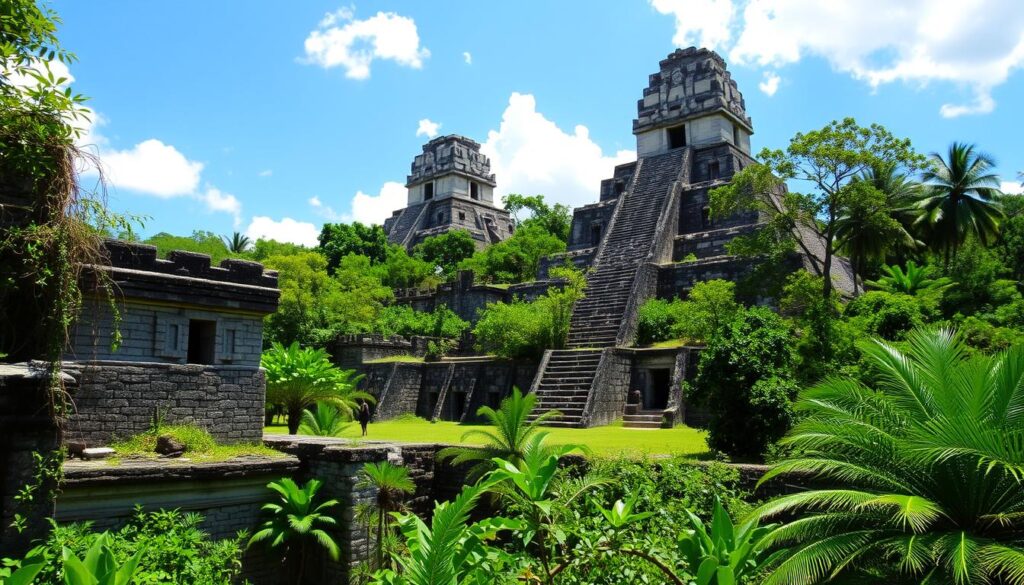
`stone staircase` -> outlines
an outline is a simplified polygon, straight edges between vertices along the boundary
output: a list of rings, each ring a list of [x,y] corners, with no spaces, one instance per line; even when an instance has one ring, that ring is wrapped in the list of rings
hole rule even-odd
[[[418,204],[410,205],[404,209],[399,217],[395,222],[389,234],[389,241],[396,244],[405,245],[408,241],[412,233],[414,232],[422,211],[427,206],[427,202]]]
[[[588,274],[584,297],[574,306],[567,345],[569,349],[552,351],[549,360],[535,383],[538,401],[533,417],[555,408],[562,413],[557,426],[580,426],[600,362],[602,348],[615,346],[638,271],[652,249],[653,240],[661,214],[674,182],[679,179],[688,156],[688,149],[678,149],[659,155],[644,158],[639,161],[630,186],[622,195],[605,239],[599,246],[592,271]]]
[[[579,426],[601,357],[601,349],[586,349],[582,350],[556,350],[552,351],[540,381],[535,390],[538,399],[531,416],[531,421],[544,412],[555,410],[561,412],[561,417],[544,422],[546,425],[568,427]]]
[[[623,426],[627,428],[650,429],[656,429],[661,428],[663,416],[663,411],[639,411],[631,414],[629,413],[623,415]]]

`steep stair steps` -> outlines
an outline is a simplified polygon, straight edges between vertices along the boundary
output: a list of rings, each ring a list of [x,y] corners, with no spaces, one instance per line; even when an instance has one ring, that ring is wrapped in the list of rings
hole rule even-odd
[[[602,348],[615,346],[638,271],[650,252],[660,218],[674,183],[679,179],[689,158],[689,149],[677,149],[663,154],[642,158],[637,164],[631,183],[621,196],[604,241],[600,244],[593,268],[588,274],[583,298],[574,305],[566,350],[554,350],[535,384],[538,400],[533,417],[553,409],[563,413],[558,420],[544,423],[554,426],[582,426],[583,416],[599,366]]]
[[[661,428],[663,416],[662,411],[641,411],[636,413],[623,415],[623,426],[627,428],[648,429],[657,429]]]

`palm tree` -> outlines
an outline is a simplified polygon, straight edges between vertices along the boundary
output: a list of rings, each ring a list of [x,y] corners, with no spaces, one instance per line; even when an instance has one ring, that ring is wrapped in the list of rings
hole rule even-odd
[[[261,366],[266,370],[267,388],[267,402],[281,405],[287,413],[287,422],[290,435],[298,431],[304,408],[318,402],[325,402],[336,408],[345,416],[351,419],[359,400],[374,401],[373,396],[355,388],[363,376],[355,374],[353,370],[341,370],[332,364],[323,349],[300,348],[297,341],[286,347],[276,342],[261,357]]]
[[[834,488],[813,490],[780,497],[754,511],[758,518],[785,516],[798,518],[773,533],[772,540],[791,551],[764,583],[810,584],[867,574],[868,583],[1024,583],[1024,346],[994,356],[968,355],[966,347],[952,330],[918,330],[909,335],[906,353],[878,340],[864,346],[864,355],[877,374],[873,387],[854,379],[832,378],[802,393],[796,405],[805,415],[785,441],[794,448],[793,456],[775,465],[761,482],[789,473],[804,474]]]
[[[233,232],[232,237],[222,236],[223,241],[231,253],[240,254],[247,251],[253,241],[247,236],[238,232]]]
[[[449,447],[439,451],[438,456],[443,459],[451,459],[452,464],[474,463],[468,477],[474,482],[494,466],[492,459],[500,458],[518,465],[522,464],[526,451],[531,447],[531,441],[542,442],[548,433],[540,429],[541,425],[548,420],[562,416],[558,411],[546,411],[530,422],[529,417],[534,408],[537,398],[535,394],[522,394],[517,387],[513,387],[513,394],[501,401],[498,411],[484,405],[477,411],[477,415],[487,418],[494,430],[484,430],[476,429],[466,432],[462,437],[463,442],[472,437],[480,437],[486,440],[484,447]]]
[[[939,293],[948,288],[952,285],[952,281],[947,277],[936,278],[932,277],[933,270],[931,266],[919,266],[912,260],[907,260],[905,272],[899,265],[882,266],[883,275],[876,281],[866,281],[865,284],[872,287],[886,292],[911,295]]]
[[[301,585],[305,566],[308,541],[315,540],[336,561],[339,556],[339,548],[332,536],[324,529],[336,526],[338,522],[325,511],[337,505],[338,501],[334,499],[315,505],[316,496],[322,484],[319,480],[311,479],[301,489],[290,477],[271,482],[266,486],[277,494],[276,501],[264,504],[262,509],[269,517],[252,536],[248,546],[267,540],[271,548],[276,549],[282,547],[286,549],[286,557],[297,564],[295,582]],[[299,546],[296,551],[294,545]]]
[[[997,200],[999,194],[999,177],[991,171],[995,164],[993,158],[983,153],[977,152],[974,145],[955,142],[950,146],[945,160],[939,153],[931,153],[931,166],[922,173],[926,191],[916,204],[920,214],[915,224],[920,227],[934,249],[943,252],[945,267],[969,235],[974,235],[986,246],[998,236],[1000,223],[1003,215]]]
[[[384,540],[385,534],[391,525],[392,513],[405,511],[404,496],[415,492],[415,485],[409,477],[407,468],[397,466],[385,461],[377,463],[365,463],[361,477],[356,484],[357,489],[371,489],[375,491],[375,504],[377,536],[376,544],[377,550],[377,568],[382,567],[383,563]]]
[[[911,234],[909,229],[914,219],[911,211],[920,187],[902,173],[894,162],[879,161],[869,167],[848,186],[849,203],[843,216],[838,219],[836,226],[836,249],[848,256],[856,274],[864,276],[868,261],[882,259],[889,252],[905,252],[916,248],[919,244]],[[856,294],[857,282],[854,278],[854,294]]]
[[[349,425],[340,411],[330,404],[323,402],[317,402],[314,410],[307,409],[303,411],[299,429],[300,433],[318,436],[336,437],[341,435]]]

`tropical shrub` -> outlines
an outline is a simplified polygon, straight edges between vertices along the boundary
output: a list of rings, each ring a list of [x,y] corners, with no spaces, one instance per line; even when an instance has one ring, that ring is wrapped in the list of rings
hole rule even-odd
[[[877,336],[890,341],[903,340],[910,331],[925,324],[926,319],[922,305],[916,298],[905,294],[896,294],[879,291],[871,291],[858,297],[846,305],[843,315],[854,322],[859,329],[869,335]]]
[[[266,370],[267,388],[267,401],[280,405],[287,412],[289,434],[295,434],[298,430],[304,409],[316,402],[323,402],[335,407],[350,419],[360,400],[374,402],[373,396],[355,389],[362,377],[351,370],[341,370],[332,364],[324,350],[300,347],[296,342],[286,347],[275,342],[270,350],[264,352],[261,358],[261,366]]]
[[[265,541],[271,549],[283,551],[283,559],[293,565],[294,584],[302,585],[308,554],[308,545],[312,542],[325,549],[332,559],[337,560],[340,552],[337,543],[325,529],[336,526],[337,522],[327,511],[339,503],[334,499],[316,503],[318,492],[322,484],[319,480],[311,479],[302,488],[289,478],[282,478],[267,485],[275,494],[274,500],[265,504],[262,509],[268,517],[249,540],[249,547]]]
[[[340,436],[350,424],[347,419],[338,408],[330,404],[318,401],[313,409],[307,409],[303,411],[299,429],[299,433],[317,436],[328,436],[333,437]]]
[[[951,279],[944,277],[934,278],[935,268],[927,265],[919,266],[912,260],[907,260],[905,272],[900,265],[886,265],[882,267],[882,276],[876,281],[865,281],[866,285],[885,292],[912,295],[940,295],[943,291],[951,286]]]
[[[383,308],[378,316],[373,328],[375,332],[385,335],[419,336],[459,338],[470,325],[444,305],[431,312],[418,311],[407,305],[393,305]]]
[[[732,320],[740,307],[735,298],[735,286],[732,282],[716,279],[698,283],[690,290],[687,300],[674,299],[670,301],[655,299],[647,300],[640,308],[638,324],[637,343],[642,345],[654,342],[678,339],[692,343],[706,342],[720,329]]]
[[[752,517],[738,525],[734,523],[716,497],[711,521],[708,526],[692,512],[686,511],[691,528],[683,532],[678,541],[678,549],[689,573],[695,576],[693,582],[697,585],[731,585],[740,582],[772,565],[784,551],[770,552],[772,535],[776,525],[758,526],[758,517]]]
[[[570,326],[573,306],[583,295],[585,279],[581,271],[570,268],[559,267],[551,269],[551,277],[563,279],[562,287],[552,286],[548,292],[532,302],[517,300],[507,303],[492,303],[483,309],[473,332],[478,350],[507,358],[535,358],[541,356],[546,349],[561,349],[565,347]]]
[[[55,525],[46,541],[35,547],[21,564],[22,568],[35,567],[38,573],[36,580],[23,583],[81,583],[92,585],[99,583],[135,583],[175,585],[181,583],[201,583],[213,585],[230,585],[236,581],[241,571],[242,542],[245,536],[214,541],[200,528],[203,518],[200,514],[166,510],[147,512],[138,507],[125,526],[115,532],[93,533],[89,524]],[[19,583],[5,577],[0,569],[0,581],[8,585]]]
[[[466,432],[462,438],[463,442],[472,437],[479,437],[487,442],[481,447],[467,447],[455,446],[445,448],[438,452],[438,457],[442,459],[450,459],[453,465],[468,463],[474,464],[469,473],[470,479],[477,479],[493,467],[493,459],[498,458],[517,464],[523,461],[528,451],[535,448],[539,448],[548,434],[541,426],[547,421],[561,416],[557,411],[546,411],[530,422],[529,417],[536,404],[537,396],[531,393],[523,394],[517,387],[513,387],[512,394],[502,400],[497,411],[485,405],[478,409],[477,415],[486,418],[492,429],[474,429]]]
[[[707,407],[710,415],[708,444],[713,448],[735,457],[755,459],[761,457],[769,446],[784,435],[791,422],[791,399],[798,387],[792,380],[793,372],[792,337],[788,326],[778,315],[766,308],[752,308],[741,312],[715,336],[700,355],[697,377],[687,391],[689,399]]]
[[[669,300],[653,298],[646,301],[639,308],[637,327],[637,344],[644,345],[672,339],[672,332],[673,328],[679,320],[678,307],[683,303],[677,299]]]
[[[439,235],[428,237],[414,247],[413,254],[420,259],[443,274],[449,276],[453,275],[462,261],[472,256],[476,250],[476,242],[467,230],[454,230]]]
[[[800,519],[774,533],[772,542],[790,547],[790,552],[765,583],[809,584],[849,577],[889,583],[1024,583],[1024,489],[1024,347],[1018,346],[995,356],[969,355],[964,344],[952,330],[916,330],[908,338],[906,353],[880,340],[866,345],[863,350],[877,375],[871,387],[857,380],[834,377],[801,393],[796,407],[804,416],[784,441],[794,448],[793,455],[773,467],[761,482],[789,473],[805,473],[835,487],[782,496],[758,508],[758,517],[802,515]]]
[[[535,280],[541,258],[564,251],[566,246],[565,241],[549,232],[545,227],[538,225],[521,226],[511,237],[477,252],[462,262],[458,268],[465,270],[472,270],[480,281],[498,283],[515,283]]]
[[[376,567],[383,567],[386,537],[393,527],[393,514],[405,511],[404,497],[415,492],[416,486],[409,477],[407,468],[394,465],[387,461],[366,463],[356,484],[357,489],[371,489],[375,494],[374,502],[364,515],[368,527],[376,526]]]

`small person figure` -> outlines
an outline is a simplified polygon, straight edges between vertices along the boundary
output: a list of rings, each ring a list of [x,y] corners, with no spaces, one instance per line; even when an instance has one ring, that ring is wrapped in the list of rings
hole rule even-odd
[[[361,426],[363,438],[367,435],[367,427],[370,420],[370,410],[367,402],[361,400],[358,415],[358,419]]]
[[[629,403],[632,404],[639,405],[641,402],[641,394],[638,389],[634,389],[630,395]]]

